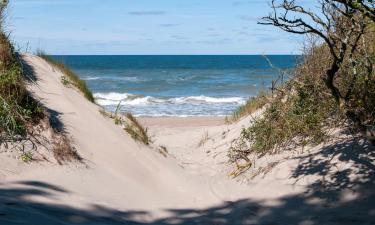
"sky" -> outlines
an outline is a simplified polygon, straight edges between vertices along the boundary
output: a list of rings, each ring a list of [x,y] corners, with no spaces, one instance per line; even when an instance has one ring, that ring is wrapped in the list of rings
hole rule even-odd
[[[37,49],[42,49],[50,54],[79,55],[145,55],[218,54],[299,54],[301,49],[302,41],[301,37],[283,32],[273,27],[256,24],[260,18],[270,13],[269,0],[104,0],[12,0],[7,15],[7,28],[13,40],[21,51],[33,52]]]

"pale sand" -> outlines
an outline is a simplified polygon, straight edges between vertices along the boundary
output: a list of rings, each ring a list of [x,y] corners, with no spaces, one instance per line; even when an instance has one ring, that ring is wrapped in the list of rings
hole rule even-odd
[[[147,147],[135,142],[119,127],[99,113],[99,107],[85,100],[83,96],[73,88],[64,86],[60,81],[62,74],[37,57],[28,55],[23,57],[34,71],[37,79],[36,83],[28,85],[35,97],[58,116],[72,140],[77,150],[84,160],[84,164],[76,163],[60,166],[53,162],[38,162],[26,164],[5,154],[0,154],[0,224],[182,224],[370,224],[375,222],[374,180],[375,174],[375,154],[361,142],[361,147],[355,147],[350,136],[339,134],[337,138],[327,144],[308,149],[301,154],[301,148],[275,155],[267,155],[255,161],[255,166],[246,174],[234,180],[228,178],[228,174],[233,170],[233,165],[228,164],[227,152],[233,139],[238,137],[243,127],[248,126],[252,117],[245,118],[235,124],[225,124],[222,118],[143,118],[139,119],[148,127],[153,140],[152,147]],[[166,158],[156,150],[159,145],[165,146],[169,153]],[[260,170],[264,172],[252,180],[247,179]],[[257,112],[253,116],[259,116],[262,112]],[[336,148],[328,148],[331,144]]]
[[[142,117],[138,118],[142,123],[143,125],[148,126],[157,126],[174,127],[195,126],[213,126],[224,125],[225,123],[225,117],[220,116],[218,117],[196,116],[198,117]]]

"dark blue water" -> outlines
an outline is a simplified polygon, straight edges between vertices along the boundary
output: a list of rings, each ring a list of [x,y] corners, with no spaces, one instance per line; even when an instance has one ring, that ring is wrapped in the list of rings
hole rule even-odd
[[[120,101],[122,106],[121,110],[141,116],[186,116],[209,115],[226,115],[230,114],[250,97],[256,95],[260,90],[269,88],[273,79],[278,77],[279,71],[272,68],[263,56],[53,56],[57,59],[66,63],[86,81],[96,97],[96,102],[109,110],[114,110]],[[296,66],[299,56],[279,55],[277,56],[267,56],[274,66],[280,69],[290,69]]]

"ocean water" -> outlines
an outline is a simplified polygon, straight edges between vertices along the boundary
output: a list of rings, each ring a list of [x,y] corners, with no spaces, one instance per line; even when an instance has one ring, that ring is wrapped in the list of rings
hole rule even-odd
[[[272,81],[278,77],[278,70],[272,68],[263,56],[53,56],[57,59],[67,64],[85,81],[93,92],[97,103],[110,111],[114,111],[120,102],[122,112],[130,112],[137,116],[204,116],[213,115],[220,116],[229,115],[241,105],[245,103],[248,98],[256,95],[260,90],[269,89]],[[281,69],[291,69],[297,64],[299,56],[284,55],[268,56],[274,66]]]

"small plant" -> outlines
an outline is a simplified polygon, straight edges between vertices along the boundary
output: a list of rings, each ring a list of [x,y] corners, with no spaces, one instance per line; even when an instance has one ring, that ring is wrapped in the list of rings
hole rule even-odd
[[[207,142],[210,138],[207,130],[202,136],[202,137],[198,144],[198,147],[200,147],[206,144],[204,143],[208,143]]]
[[[241,164],[237,162],[236,161],[236,166],[235,170],[234,170],[230,173],[227,175],[231,178],[235,178],[244,173],[250,168],[251,168],[252,164],[251,162],[247,162],[243,164]]]
[[[120,101],[117,106],[114,113],[110,113],[105,111],[104,109],[100,109],[99,111],[102,115],[110,118],[113,119],[114,123],[117,125],[123,126],[123,128],[134,140],[139,141],[145,144],[145,145],[149,145],[152,142],[150,137],[149,137],[147,128],[144,128],[136,118],[130,113],[126,113],[125,116],[124,116],[120,114],[121,108],[121,101]]]
[[[30,163],[33,159],[33,153],[31,152],[23,152],[20,157],[22,161],[26,163]]]
[[[158,147],[158,148],[159,153],[162,154],[166,159],[168,156],[168,151],[166,147],[161,145]]]
[[[152,142],[148,134],[148,132],[147,128],[144,128],[139,122],[131,113],[127,113],[125,116],[127,119],[126,123],[125,121],[125,126],[124,130],[131,135],[131,136],[134,140],[139,141],[145,144],[145,145],[149,145]]]
[[[61,76],[61,82],[64,86],[68,86],[70,83],[70,82],[65,76]]]
[[[119,113],[121,109],[121,102],[120,100],[116,108],[113,116],[112,116],[116,125],[122,125],[123,123],[123,119],[122,119],[120,115],[119,117]]]

